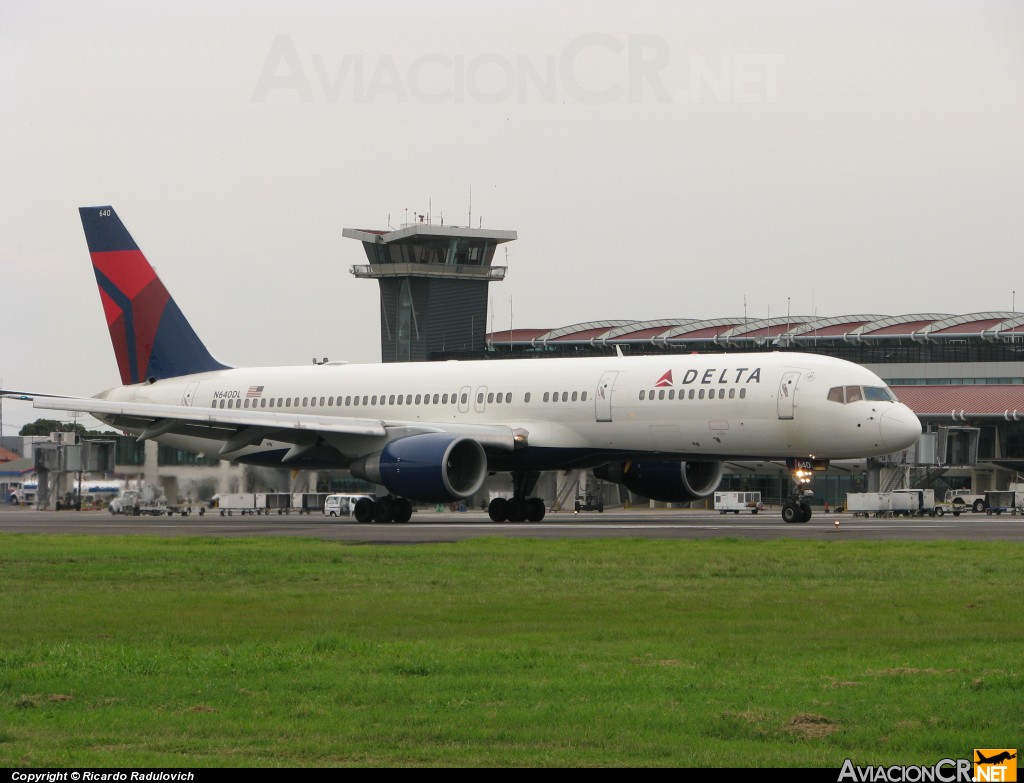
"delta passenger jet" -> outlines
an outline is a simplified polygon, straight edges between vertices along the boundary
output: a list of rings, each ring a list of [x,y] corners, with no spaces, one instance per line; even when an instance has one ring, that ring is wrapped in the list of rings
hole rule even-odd
[[[355,508],[359,522],[409,521],[413,502],[449,502],[471,497],[491,472],[511,473],[511,497],[492,500],[488,512],[494,521],[540,521],[546,512],[542,499],[530,497],[541,471],[590,469],[644,497],[675,503],[708,497],[720,484],[724,460],[788,460],[790,467],[892,453],[914,445],[921,433],[921,423],[877,375],[858,365],[831,357],[789,352],[554,359],[487,360],[359,365],[335,362],[295,367],[235,368],[213,359],[110,205],[79,209],[122,382],[90,399],[0,391],[32,400],[36,408],[87,412],[118,430],[179,448],[245,464],[312,469],[344,469],[387,490]],[[807,522],[812,514],[806,491],[797,488],[781,510],[786,522]]]

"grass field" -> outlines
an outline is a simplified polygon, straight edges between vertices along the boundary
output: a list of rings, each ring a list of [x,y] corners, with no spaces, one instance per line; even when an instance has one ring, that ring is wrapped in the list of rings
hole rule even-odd
[[[550,542],[486,539],[443,545],[363,546],[294,539],[177,539],[10,535],[0,537],[0,766],[515,766],[840,767],[847,757],[857,764],[933,764],[944,758],[969,758],[974,747],[1018,747],[1024,734],[1024,546],[1015,544],[604,540]]]

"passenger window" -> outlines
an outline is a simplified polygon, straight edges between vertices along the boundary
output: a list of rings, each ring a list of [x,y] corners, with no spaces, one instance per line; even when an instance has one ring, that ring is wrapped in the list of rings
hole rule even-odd
[[[389,395],[388,402],[389,405],[394,405],[395,403],[395,395]]]
[[[735,388],[730,388],[729,391],[729,399],[734,399],[735,397],[735,392],[736,392]]]
[[[260,400],[260,407],[262,408],[266,408],[267,406],[267,400],[268,399],[264,398]]]
[[[487,397],[487,401],[489,405],[490,404],[493,403],[494,399],[494,393],[492,392],[493,393],[488,393]]]
[[[360,400],[359,396],[355,396],[353,399],[353,403],[356,407],[360,405]]]
[[[646,396],[646,390],[640,390],[639,397],[641,401],[645,400]]]
[[[571,396],[571,401],[576,402],[578,398],[578,392],[574,391]]]
[[[319,402],[320,406],[324,406],[325,402],[325,398],[324,397],[320,397],[320,401]]]
[[[567,402],[568,400],[568,392],[562,392],[562,402]]]
[[[477,399],[477,404],[482,404],[483,402],[484,396],[482,392],[478,392]]]
[[[705,394],[705,390],[704,389],[700,389],[698,395],[699,399],[704,399]]]
[[[439,399],[440,395],[435,393],[433,396],[433,404],[436,405],[439,403]]]
[[[660,389],[659,392],[658,396],[659,400],[664,400],[665,398],[666,393],[664,389]]]
[[[742,399],[746,397],[746,388],[741,388],[739,393],[739,397]]]
[[[688,398],[692,400],[695,396],[695,392],[693,388],[688,391]]]
[[[587,391],[583,391],[581,397],[582,402],[587,400]]]
[[[531,399],[531,393],[527,391],[524,395],[524,401],[525,403],[529,403]]]
[[[674,400],[675,396],[675,391],[674,389],[670,389],[668,393],[668,399],[670,400]]]
[[[461,403],[463,404],[467,404],[468,402],[468,393],[463,393],[461,396]],[[453,399],[454,401],[454,396]]]
[[[448,395],[446,392],[442,397],[442,404],[447,404],[448,402]]]
[[[415,404],[419,405],[421,402],[422,397],[420,393],[415,396]]]
[[[543,396],[543,402],[548,402],[550,396],[549,392],[545,392]]]
[[[410,393],[409,395],[406,395],[406,402],[407,406],[412,404],[413,397]]]
[[[726,393],[724,388],[720,389],[718,395],[719,399],[724,399]]]

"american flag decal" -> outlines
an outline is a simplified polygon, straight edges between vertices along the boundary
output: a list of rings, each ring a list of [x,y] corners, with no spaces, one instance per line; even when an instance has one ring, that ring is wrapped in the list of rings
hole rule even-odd
[[[248,398],[260,398],[262,395],[265,386],[249,386],[246,396]]]

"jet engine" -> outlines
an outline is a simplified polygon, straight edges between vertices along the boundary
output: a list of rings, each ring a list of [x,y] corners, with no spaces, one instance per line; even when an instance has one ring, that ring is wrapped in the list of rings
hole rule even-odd
[[[712,494],[720,484],[723,472],[723,463],[715,461],[678,462],[677,461],[633,461],[622,463],[610,463],[595,469],[594,474],[597,478],[621,484],[634,493],[643,497],[664,502],[682,502],[705,498]]]
[[[444,433],[424,433],[403,438],[390,442],[380,452],[354,460],[349,469],[353,476],[382,485],[395,495],[413,500],[428,502],[448,502],[468,498],[479,490],[487,476],[487,459],[481,444],[468,437]]]

